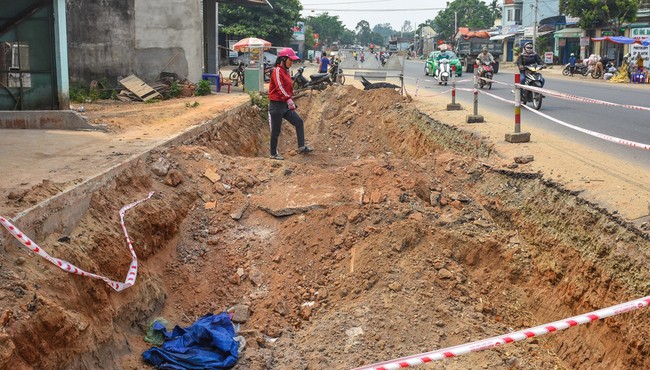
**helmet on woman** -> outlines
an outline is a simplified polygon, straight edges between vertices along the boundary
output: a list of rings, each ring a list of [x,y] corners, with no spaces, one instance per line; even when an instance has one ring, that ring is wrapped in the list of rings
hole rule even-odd
[[[570,56],[575,56],[575,54],[573,53],[571,53]]]
[[[526,42],[524,45],[524,49],[531,49],[532,51],[533,47],[533,43],[531,42]]]
[[[298,60],[299,58],[295,53],[293,49],[291,48],[284,48],[278,53],[278,57],[286,57],[292,60]]]

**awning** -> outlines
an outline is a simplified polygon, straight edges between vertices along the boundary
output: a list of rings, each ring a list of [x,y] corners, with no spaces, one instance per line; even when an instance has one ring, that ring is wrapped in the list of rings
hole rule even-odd
[[[619,44],[640,44],[643,42],[640,40],[638,40],[626,37],[620,36],[607,36],[603,37],[591,38],[591,40],[597,42],[604,41],[608,41]]]
[[[537,36],[538,37],[540,37],[553,32],[554,31],[538,31]],[[529,38],[533,36],[532,31],[531,33],[525,32],[524,35],[525,38]]]
[[[498,35],[490,37],[490,41],[497,40],[503,40],[510,37],[514,37],[516,34],[512,33],[514,34],[506,34]]]
[[[582,29],[578,28],[564,28],[564,29],[556,31],[555,32],[554,37],[557,38],[577,38],[582,37],[583,31]]]

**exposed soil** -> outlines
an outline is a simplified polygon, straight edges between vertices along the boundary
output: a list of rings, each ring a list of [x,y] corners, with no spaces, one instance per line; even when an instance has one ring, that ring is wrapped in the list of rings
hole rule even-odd
[[[160,315],[171,323],[186,326],[207,312],[220,312],[237,305],[249,306],[251,314],[239,328],[247,343],[235,369],[344,369],[476,340],[548,322],[647,295],[650,241],[647,234],[532,170],[529,163],[505,170],[490,143],[424,115],[407,99],[390,90],[362,91],[346,85],[296,99],[314,154],[295,154],[295,132],[286,124],[279,144],[286,161],[268,160],[268,124],[258,108],[248,107],[239,118],[225,120],[189,145],[158,150],[93,195],[90,208],[73,232],[37,241],[51,253],[89,271],[122,280],[131,260],[119,224],[118,209],[155,191],[154,198],[127,212],[126,224],[142,267],[136,285],[118,294],[99,281],[70,275],[12,245],[0,245],[4,256],[0,263],[0,368],[15,369],[129,369],[149,367],[142,362],[144,328],[151,319]],[[650,367],[649,345],[643,338],[650,334],[649,313],[641,310],[513,345],[440,362],[436,369],[629,369]],[[16,195],[15,203],[56,185],[44,183],[35,190]],[[169,170],[157,175],[161,163],[169,162]]]

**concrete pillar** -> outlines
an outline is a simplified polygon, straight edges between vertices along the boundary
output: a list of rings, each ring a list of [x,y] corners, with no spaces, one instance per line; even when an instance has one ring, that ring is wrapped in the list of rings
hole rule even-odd
[[[54,0],[53,4],[54,20],[54,42],[56,66],[57,93],[58,109],[62,110],[66,110],[70,109],[69,86],[68,59],[67,45],[68,47],[66,20],[66,0]]]

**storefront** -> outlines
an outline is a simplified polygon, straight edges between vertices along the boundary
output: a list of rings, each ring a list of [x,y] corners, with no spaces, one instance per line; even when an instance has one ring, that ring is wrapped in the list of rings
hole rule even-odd
[[[561,30],[555,31],[554,35],[555,41],[554,54],[558,56],[560,64],[567,64],[571,53],[575,53],[576,55],[580,55],[582,50],[584,53],[584,46],[581,47],[581,37],[585,36],[584,30],[577,28],[566,28]]]

